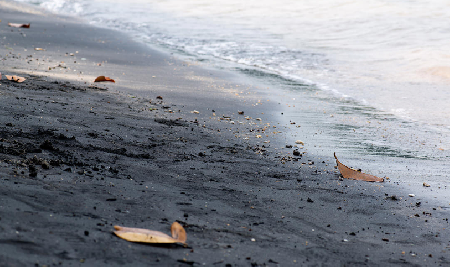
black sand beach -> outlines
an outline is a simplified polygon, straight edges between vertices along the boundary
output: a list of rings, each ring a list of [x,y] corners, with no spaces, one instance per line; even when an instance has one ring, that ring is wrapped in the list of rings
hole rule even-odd
[[[449,266],[448,208],[417,200],[388,182],[380,184],[340,179],[332,161],[324,161],[301,150],[294,155],[295,147],[275,151],[276,138],[271,139],[277,105],[252,105],[263,93],[256,93],[244,99],[237,96],[249,84],[237,84],[225,73],[199,67],[153,50],[117,32],[91,27],[71,18],[17,11],[10,8],[11,2],[1,1],[0,18],[1,45],[0,128],[0,266],[186,266]],[[150,245],[126,242],[113,234],[113,225],[151,229],[169,233],[170,226],[175,220],[184,226],[188,236],[187,245]],[[8,28],[7,22],[32,23],[29,29]],[[26,82],[16,83],[5,79],[4,74],[25,76]],[[92,83],[99,74],[115,79],[116,83]]]

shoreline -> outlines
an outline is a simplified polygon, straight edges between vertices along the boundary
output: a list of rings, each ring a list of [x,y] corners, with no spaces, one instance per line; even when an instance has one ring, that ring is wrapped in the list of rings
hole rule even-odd
[[[288,157],[287,151],[278,156],[268,143],[262,143],[254,136],[263,134],[267,122],[274,124],[268,110],[276,104],[255,105],[260,95],[243,99],[230,97],[252,86],[227,80],[227,76],[219,71],[201,69],[151,50],[144,46],[127,40],[126,36],[109,30],[93,28],[71,19],[52,15],[46,17],[2,10],[1,31],[5,37],[0,55],[9,54],[2,62],[2,75],[11,73],[24,75],[28,80],[20,84],[1,80],[1,90],[2,186],[0,214],[0,261],[8,266],[64,264],[117,265],[209,265],[280,266],[321,264],[326,265],[448,265],[448,242],[446,208],[418,202],[406,195],[400,196],[394,187],[348,180],[340,180],[332,168],[332,162],[321,163],[315,156],[306,155],[282,164],[277,156]],[[146,228],[166,232],[173,220],[182,223],[187,231],[189,248],[153,246],[129,243],[112,235],[113,225]],[[5,24],[11,19],[31,21],[31,29],[21,30],[9,28]],[[105,75],[117,80],[115,84],[89,84],[96,75]],[[34,51],[34,47],[43,47],[46,51]],[[47,70],[50,63],[59,70]],[[240,120],[254,124],[238,124]],[[245,109],[245,116],[236,112]]]

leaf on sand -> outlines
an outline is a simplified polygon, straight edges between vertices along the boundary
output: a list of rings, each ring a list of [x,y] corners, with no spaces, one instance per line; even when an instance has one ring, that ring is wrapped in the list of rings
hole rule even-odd
[[[28,22],[28,24],[12,23],[8,23],[8,26],[12,27],[21,28],[30,28],[30,24]]]
[[[366,174],[350,168],[342,164],[337,158],[335,153],[334,152],[334,157],[335,157],[338,168],[340,172],[344,178],[349,179],[361,180],[371,182],[384,182],[384,178],[377,177],[369,174]]]
[[[24,77],[16,76],[5,75],[5,76],[8,80],[13,81],[20,83],[24,82],[26,79]]]
[[[126,240],[131,242],[154,243],[163,243],[167,244],[174,243],[185,243],[187,239],[186,233],[184,229],[178,222],[174,222],[171,227],[172,238],[168,235],[158,231],[149,230],[145,229],[137,228],[131,228],[119,226],[113,226],[116,230],[114,233],[119,237]]]
[[[115,83],[115,80],[114,80],[109,77],[102,76],[98,76],[95,80],[94,82],[104,82],[106,81]]]

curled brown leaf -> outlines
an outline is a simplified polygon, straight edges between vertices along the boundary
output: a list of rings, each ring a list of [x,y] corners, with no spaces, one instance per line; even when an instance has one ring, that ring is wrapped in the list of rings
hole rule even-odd
[[[104,82],[106,81],[115,83],[115,80],[114,80],[109,77],[102,76],[98,76],[95,80],[94,82]]]
[[[382,178],[372,175],[363,173],[356,170],[350,168],[344,165],[340,162],[336,156],[335,152],[334,154],[334,158],[335,157],[338,168],[340,172],[344,178],[349,179],[361,180],[371,182],[384,182],[384,178]]]

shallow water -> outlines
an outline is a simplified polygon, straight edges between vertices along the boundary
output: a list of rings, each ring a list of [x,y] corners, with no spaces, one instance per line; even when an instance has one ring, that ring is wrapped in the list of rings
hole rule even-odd
[[[80,16],[97,26],[112,28],[131,33],[137,40],[161,47],[193,59],[207,61],[216,66],[238,72],[267,85],[275,92],[272,98],[287,106],[286,123],[292,120],[303,126],[298,129],[292,127],[292,139],[285,142],[300,139],[311,145],[306,148],[320,155],[331,155],[335,151],[352,159],[354,163],[363,165],[364,169],[376,170],[377,175],[395,177],[408,180],[426,177],[438,183],[446,183],[448,176],[445,172],[450,165],[450,93],[448,86],[450,79],[450,29],[447,22],[450,15],[450,3],[446,1],[370,0],[366,1],[348,0],[295,1],[281,0],[218,1],[196,0],[186,1],[174,0],[82,1],[58,0],[23,0],[59,13]]]

